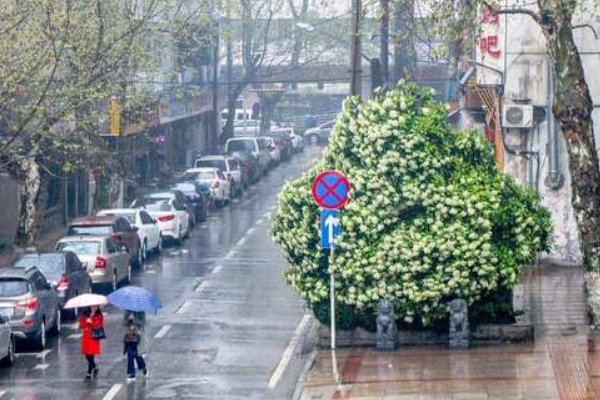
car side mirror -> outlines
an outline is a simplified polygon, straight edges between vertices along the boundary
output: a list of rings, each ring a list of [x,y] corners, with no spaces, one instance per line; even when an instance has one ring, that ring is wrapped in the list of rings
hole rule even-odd
[[[135,226],[133,226],[132,229],[132,231],[137,232],[139,231],[139,227]]]

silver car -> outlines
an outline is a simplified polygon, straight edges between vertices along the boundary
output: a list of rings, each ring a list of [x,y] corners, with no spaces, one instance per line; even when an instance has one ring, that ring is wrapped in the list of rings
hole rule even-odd
[[[4,366],[10,366],[14,363],[15,357],[15,338],[7,318],[0,316],[0,363]]]
[[[101,236],[72,236],[61,239],[57,244],[56,249],[62,251],[70,251],[76,254],[83,265],[85,265],[94,286],[101,286],[109,285],[111,290],[116,290],[121,282],[129,283],[131,280],[131,259],[129,254],[125,248],[119,245],[109,237]]]

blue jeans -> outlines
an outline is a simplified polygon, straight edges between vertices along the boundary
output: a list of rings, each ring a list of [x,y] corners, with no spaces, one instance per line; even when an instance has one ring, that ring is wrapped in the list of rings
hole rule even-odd
[[[136,346],[127,346],[127,371],[128,377],[135,377],[136,373],[135,366],[136,362],[138,369],[144,371],[146,367],[144,358],[138,354]]]

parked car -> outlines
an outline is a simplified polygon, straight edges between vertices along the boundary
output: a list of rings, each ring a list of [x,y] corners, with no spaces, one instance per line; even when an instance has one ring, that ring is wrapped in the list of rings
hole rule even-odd
[[[191,205],[194,212],[194,219],[197,221],[206,221],[208,212],[209,205],[205,195],[199,183],[193,182],[181,182],[170,185],[169,189],[179,191],[183,193],[188,201]]]
[[[191,228],[190,221],[190,215],[185,205],[172,194],[172,192],[159,192],[151,193],[137,199],[131,204],[130,208],[141,208],[148,212],[158,223],[163,238],[172,240],[180,244],[185,237],[188,236]]]
[[[223,155],[212,155],[210,156],[205,156],[201,157],[195,161],[195,168],[218,168],[230,180],[233,195],[237,196],[242,194],[243,190],[242,172],[240,164],[236,158]]]
[[[25,339],[41,349],[45,348],[47,332],[59,333],[61,326],[61,315],[59,298],[57,292],[36,267],[20,268],[8,267],[10,268],[0,268],[0,316],[8,320],[13,333],[18,338]]]
[[[125,247],[130,255],[132,264],[140,268],[145,260],[137,227],[131,225],[127,218],[120,216],[91,216],[89,217],[83,217],[74,219],[69,225],[67,232],[67,236],[83,236],[87,235],[102,236],[110,236],[118,244]]]
[[[241,137],[237,138],[232,138],[228,139],[225,145],[225,153],[239,152],[243,152],[252,154],[257,158],[259,167],[259,174],[260,176],[264,175],[267,171],[271,162],[271,158],[263,141],[259,140],[258,138],[246,137]]]
[[[282,160],[282,148],[276,144],[275,140],[271,137],[259,137],[259,140],[263,141],[269,153],[271,160],[271,165],[278,165]]]
[[[258,181],[260,177],[259,164],[258,160],[252,153],[244,152],[239,152],[235,151],[226,154],[229,156],[237,160],[239,165],[241,169],[242,180],[244,188],[245,188],[250,184],[254,183]]]
[[[140,209],[126,208],[128,209],[113,209],[103,210],[97,213],[98,216],[120,216],[126,218],[130,224],[137,228],[137,233],[141,243],[142,249],[142,254],[144,259],[148,258],[151,252],[158,254],[162,251],[163,239],[159,224],[147,211]]]
[[[276,145],[280,148],[281,156],[281,160],[285,161],[291,158],[295,151],[292,140],[291,132],[294,130],[290,129],[285,129],[281,129],[273,130],[269,132],[264,133],[263,136],[267,137],[272,138]]]
[[[127,283],[131,282],[131,264],[129,255],[126,249],[108,236],[73,236],[63,238],[57,243],[56,250],[61,251],[70,251],[76,254],[85,266],[94,286],[109,286],[111,290],[116,290],[120,283]]]
[[[242,120],[235,122],[234,127],[234,136],[258,136],[260,132],[261,120],[246,119],[248,120]]]
[[[309,142],[309,143],[314,144],[323,143],[328,141],[331,134],[335,125],[335,120],[329,121],[314,128],[309,129],[305,131],[304,136]]]
[[[58,252],[36,253],[27,254],[18,259],[14,264],[14,268],[22,268],[37,267],[44,276],[57,291],[59,298],[59,304],[62,311],[66,302],[73,297],[92,291],[92,282],[86,268],[81,262],[75,253],[68,251],[56,251]]]
[[[186,171],[184,177],[186,181],[202,183],[210,186],[212,190],[215,201],[221,205],[227,204],[231,198],[231,184],[230,180],[226,178],[222,171],[217,168],[193,168]]]
[[[4,366],[10,366],[14,364],[15,358],[15,338],[11,329],[10,324],[7,318],[0,316],[0,363]]]
[[[303,137],[299,135],[294,133],[291,137],[292,139],[292,144],[295,152],[302,152],[304,149],[304,139]]]

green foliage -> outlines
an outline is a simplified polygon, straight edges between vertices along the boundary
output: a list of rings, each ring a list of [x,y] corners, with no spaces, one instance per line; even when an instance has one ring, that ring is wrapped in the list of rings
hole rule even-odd
[[[453,130],[446,121],[446,108],[433,100],[433,92],[403,85],[368,104],[360,104],[354,99],[347,100],[339,117],[326,154],[308,173],[286,184],[280,194],[280,206],[272,224],[272,234],[291,265],[285,278],[320,316],[329,296],[327,252],[320,248],[319,210],[311,196],[311,183],[319,171],[334,169],[344,172],[352,182],[351,201],[342,212],[342,233],[333,267],[336,275],[336,301],[343,307],[350,307],[354,316],[348,325],[368,325],[379,301],[385,298],[393,302],[397,316],[405,322],[427,326],[444,318],[446,314],[445,303],[457,297],[464,298],[471,306],[497,292],[510,289],[517,283],[523,267],[532,262],[538,251],[548,250],[552,226],[549,212],[541,206],[538,196],[497,171],[490,145],[479,133]]]

